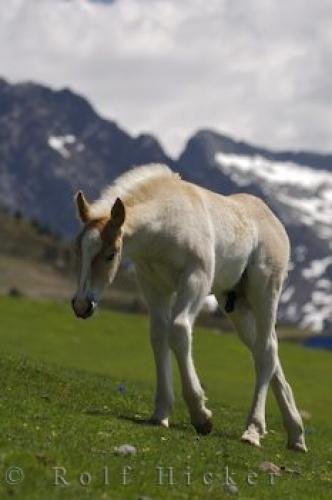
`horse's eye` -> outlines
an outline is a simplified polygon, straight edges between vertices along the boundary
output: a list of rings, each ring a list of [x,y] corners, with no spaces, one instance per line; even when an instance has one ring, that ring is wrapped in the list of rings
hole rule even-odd
[[[105,257],[106,261],[112,261],[114,259],[115,253],[114,251],[113,253],[112,253],[109,255]]]

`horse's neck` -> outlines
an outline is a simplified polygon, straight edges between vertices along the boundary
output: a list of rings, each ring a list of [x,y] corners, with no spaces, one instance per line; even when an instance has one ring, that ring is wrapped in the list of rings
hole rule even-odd
[[[129,207],[127,219],[124,227],[123,250],[124,255],[134,260],[140,257],[140,255],[146,251],[146,244],[149,232],[152,224],[157,217],[156,210],[147,210],[145,204],[139,204],[139,205]]]
[[[129,258],[133,260],[136,260],[142,252],[142,243],[141,233],[138,231],[134,231],[136,232],[131,232],[127,234],[125,233],[123,240],[123,256],[127,258]]]

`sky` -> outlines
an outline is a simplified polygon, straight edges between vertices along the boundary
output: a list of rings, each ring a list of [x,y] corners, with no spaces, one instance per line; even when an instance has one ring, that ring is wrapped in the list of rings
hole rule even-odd
[[[0,75],[12,82],[31,80],[56,88],[69,87],[87,97],[101,115],[114,120],[123,128],[133,134],[149,132],[157,136],[170,155],[177,155],[189,137],[200,128],[210,128],[237,138],[276,149],[305,149],[331,152],[332,110],[332,87],[330,74],[332,65],[332,0],[46,0],[7,0],[0,2]]]

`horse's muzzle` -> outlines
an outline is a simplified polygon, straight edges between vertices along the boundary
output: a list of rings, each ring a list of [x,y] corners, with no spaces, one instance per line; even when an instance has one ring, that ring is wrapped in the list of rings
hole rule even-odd
[[[83,310],[80,306],[78,309],[75,298],[73,298],[72,301],[72,307],[74,312],[77,317],[82,319],[86,319],[92,315],[97,305],[97,303],[96,302],[92,300],[88,300],[87,303],[87,307]]]

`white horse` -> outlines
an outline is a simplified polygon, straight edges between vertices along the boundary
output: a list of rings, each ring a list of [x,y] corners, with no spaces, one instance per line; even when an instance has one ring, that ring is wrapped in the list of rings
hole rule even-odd
[[[168,427],[170,414],[174,400],[172,382],[170,352],[174,351],[180,371],[183,395],[188,407],[192,423],[199,433],[208,434],[212,429],[211,412],[206,406],[204,394],[192,359],[192,326],[208,293],[214,293],[221,308],[233,323],[241,339],[249,348],[253,356],[256,375],[256,381],[253,399],[242,440],[260,447],[260,439],[266,433],[265,408],[268,389],[270,381],[282,414],[290,449],[306,451],[302,421],[290,387],[285,378],[278,355],[278,345],[275,327],[278,302],[289,262],[289,241],[283,225],[260,199],[246,194],[222,196],[186,182],[164,165],[151,165],[135,168],[117,178],[92,205],[88,203],[81,191],[76,194],[79,216],[85,225],[77,240],[80,268],[77,292],[72,302],[77,317],[86,318],[92,315],[106,281],[112,282],[119,266],[122,254],[128,257],[135,263],[138,280],[149,307],[151,324],[151,342],[155,358],[157,381],[154,410],[150,422]]]

